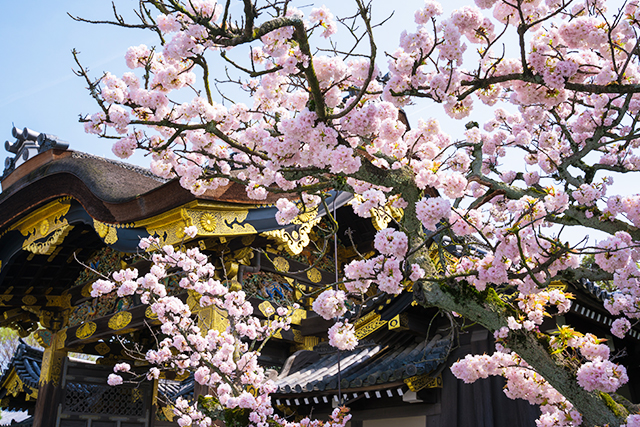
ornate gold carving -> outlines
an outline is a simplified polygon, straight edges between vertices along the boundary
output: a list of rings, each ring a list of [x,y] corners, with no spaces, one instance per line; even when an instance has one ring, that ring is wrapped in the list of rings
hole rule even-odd
[[[156,320],[158,319],[158,315],[155,313],[153,311],[151,307],[152,306],[150,306],[146,308],[145,313],[145,317],[152,320]]]
[[[101,222],[94,219],[93,222],[94,228],[100,238],[102,238],[105,243],[110,245],[114,243],[118,240],[117,231],[116,227]]]
[[[264,301],[258,305],[258,307],[260,311],[265,317],[269,317],[274,314],[276,310],[275,309],[272,304],[268,301]]]
[[[45,242],[33,242],[29,243],[29,238],[23,244],[23,249],[34,254],[45,255],[50,255],[55,249],[57,245],[61,243],[71,230],[73,226],[67,224],[65,219],[58,229],[54,231],[52,235]]]
[[[389,320],[388,325],[388,329],[391,330],[395,329],[396,330],[405,330],[409,329],[408,324],[409,322],[407,313],[401,313]]]
[[[307,311],[302,309],[295,309],[291,315],[291,324],[296,325],[300,325],[302,320],[307,318]]]
[[[317,215],[317,210],[307,212],[299,215],[291,222],[296,226],[290,233],[284,228],[261,233],[262,236],[272,239],[279,245],[283,246],[290,255],[298,255],[310,242],[309,234],[314,226],[321,222],[321,217]]]
[[[37,298],[35,296],[31,295],[27,295],[22,298],[22,302],[27,305],[33,305],[37,302]]]
[[[5,303],[9,301],[13,298],[13,295],[0,295],[0,306],[9,306]]]
[[[380,230],[388,227],[392,220],[400,221],[404,214],[403,209],[392,207],[393,199],[384,206],[379,208],[373,208],[369,211],[372,223],[377,230]],[[355,194],[353,199],[348,203],[351,204],[364,202],[364,197],[358,194]]]
[[[43,219],[40,224],[39,229],[40,227],[40,232],[42,236],[46,236],[50,227],[50,224],[48,220],[47,219]]]
[[[179,207],[151,218],[134,223],[136,227],[144,227],[150,235],[156,235],[160,240],[160,245],[169,244],[175,244],[180,242],[184,236],[184,228],[192,225],[191,220],[186,213],[186,208]]]
[[[109,328],[115,330],[119,330],[125,327],[131,322],[132,318],[132,314],[126,311],[122,311],[117,313],[110,318],[108,324]]]
[[[96,330],[97,326],[94,322],[89,321],[82,324],[76,331],[76,337],[80,339],[85,339],[91,337]]]
[[[46,348],[50,347],[53,343],[53,334],[48,330],[44,329],[40,329],[34,333],[34,337],[38,343],[39,344],[43,347]]]
[[[57,387],[60,384],[63,364],[66,357],[66,351],[61,349],[66,338],[66,331],[59,335],[57,333],[53,338],[51,346],[45,349],[41,366],[40,379],[39,381],[41,385],[45,383],[50,383]]]
[[[213,329],[222,332],[226,330],[229,325],[229,321],[225,312],[213,306],[208,307],[199,309],[200,310],[195,311],[198,316],[198,326],[204,331]]]
[[[255,234],[256,230],[252,225],[244,223],[248,214],[248,210],[245,206],[241,208],[231,205],[197,200],[154,217],[134,223],[134,227],[144,227],[149,234],[158,236],[162,244],[175,244],[180,242],[184,236],[184,228],[194,225],[198,228],[198,236],[217,236],[222,237],[232,235],[242,235]]]
[[[165,416],[169,422],[173,422],[175,415],[173,411],[173,406],[163,406],[162,408],[162,412]]]
[[[33,388],[27,384],[22,381],[15,371],[12,371],[8,378],[6,379],[3,387],[6,391],[6,394],[16,397],[23,392],[25,393],[25,399],[27,401],[36,399],[38,394],[38,390]],[[9,406],[7,401],[7,405],[2,405],[5,407]]]
[[[417,392],[425,388],[442,388],[443,385],[442,380],[442,376],[440,373],[437,377],[432,377],[427,374],[424,374],[411,377],[404,380],[405,384],[407,384],[410,390],[414,392]]]
[[[201,215],[200,220],[200,225],[205,231],[209,232],[213,232],[216,228],[217,224],[217,220],[216,218],[212,213],[206,212]]]
[[[443,262],[443,257],[445,263],[454,263],[458,260],[454,256],[447,251],[441,248],[434,242],[429,249],[429,255],[438,273],[444,274],[447,266]]]
[[[240,209],[227,205],[198,201],[187,206],[186,213],[191,220],[198,228],[198,235],[215,236],[242,235],[249,235],[257,233],[255,229],[251,224],[244,223],[249,213],[246,208]]]
[[[274,258],[272,263],[276,269],[277,270],[281,272],[289,272],[290,268],[290,264],[289,263],[285,258],[281,257],[278,257]]]
[[[103,342],[100,342],[95,346],[95,350],[101,355],[103,356],[110,352],[110,346]]]
[[[46,295],[47,302],[45,306],[52,307],[59,307],[64,309],[71,308],[71,301],[72,295],[68,294],[67,295],[53,296]]]
[[[372,333],[381,327],[388,323],[386,322],[388,321],[380,320],[380,315],[374,312],[372,312],[357,321],[354,325],[355,329],[356,329],[355,334],[358,339],[361,339]]]
[[[553,281],[549,284],[548,288],[553,289],[557,289],[562,291],[566,291],[567,287],[567,285],[561,281]]]
[[[315,283],[319,283],[322,279],[322,275],[320,271],[316,268],[314,267],[307,271],[307,277],[311,282]]]
[[[90,282],[88,283],[82,287],[81,294],[84,297],[90,297],[91,295],[92,288],[93,284],[93,282]]]
[[[19,393],[23,392],[25,387],[22,381],[15,372],[12,372],[10,379],[7,381],[6,386],[7,394],[11,394],[16,398]]]
[[[65,347],[65,343],[67,338],[67,329],[63,329],[57,332],[56,333],[54,339],[54,345],[56,349],[60,349]]]
[[[66,236],[73,227],[69,225],[67,221],[63,216],[66,215],[70,207],[70,202],[65,199],[59,199],[38,209],[14,224],[9,230],[18,230],[26,238],[22,245],[23,249],[34,254],[50,255]]]

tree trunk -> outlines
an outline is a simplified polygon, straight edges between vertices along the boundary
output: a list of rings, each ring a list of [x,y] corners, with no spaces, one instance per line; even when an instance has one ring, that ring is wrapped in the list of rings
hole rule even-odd
[[[579,386],[572,372],[555,360],[538,340],[532,331],[512,331],[506,341],[507,345],[539,373],[581,413],[584,426],[619,426],[622,421],[613,412],[599,395],[592,392],[588,392]],[[507,325],[505,309],[498,301],[493,301],[489,298],[483,301],[473,298],[458,298],[450,292],[445,292],[439,284],[431,282],[423,282],[421,288],[423,295],[416,297],[423,306],[434,306],[449,311],[454,311],[468,319],[478,323],[493,332]],[[430,260],[423,260],[422,265],[431,264]],[[433,270],[432,266],[426,270]]]

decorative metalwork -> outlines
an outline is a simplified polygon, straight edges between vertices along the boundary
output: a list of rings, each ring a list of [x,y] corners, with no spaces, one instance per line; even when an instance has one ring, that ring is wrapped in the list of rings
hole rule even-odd
[[[132,318],[132,314],[127,311],[121,311],[112,316],[108,323],[109,328],[116,330],[120,330],[127,326],[131,322]]]
[[[110,346],[103,342],[100,342],[94,347],[97,352],[101,355],[103,355],[103,356],[110,352]]]
[[[405,379],[404,381],[407,385],[411,391],[416,392],[426,388],[442,388],[443,384],[442,380],[442,376],[440,373],[437,377],[432,377],[427,374],[418,375]]]
[[[63,413],[69,413],[92,414],[103,414],[125,416],[134,416],[143,417],[145,408],[144,401],[141,395],[141,391],[133,388],[117,387],[112,387],[107,385],[103,385],[80,383],[67,383],[63,404]]]
[[[354,325],[355,329],[355,334],[358,339],[362,339],[380,328],[389,322],[380,319],[380,315],[374,312],[371,312],[357,321]]]
[[[281,257],[278,257],[274,258],[272,263],[276,269],[277,270],[281,272],[289,272],[290,268],[290,264],[289,263],[285,258]]]
[[[258,307],[260,311],[265,317],[269,317],[275,313],[275,309],[272,304],[268,301],[264,301],[258,305]]]
[[[93,322],[90,321],[86,322],[76,330],[76,337],[80,339],[85,339],[91,337],[96,330],[98,326]]]
[[[168,421],[173,422],[175,415],[173,410],[173,406],[163,406],[162,408],[162,412]]]
[[[406,330],[410,328],[408,326],[409,322],[408,315],[406,312],[397,315],[388,321],[388,330]]]
[[[316,210],[298,215],[292,222],[294,229],[289,231],[285,228],[273,230],[261,233],[262,236],[272,239],[279,245],[281,245],[287,252],[293,256],[300,254],[310,242],[309,235],[311,231],[323,218],[318,216]]]
[[[200,225],[205,231],[209,232],[213,232],[216,228],[217,224],[217,220],[213,214],[206,212],[208,213],[203,213],[201,217],[200,218]]]
[[[40,329],[34,333],[34,336],[36,340],[42,347],[46,348],[52,345],[53,335],[51,331],[44,329]]]
[[[153,311],[150,305],[149,307],[146,308],[145,313],[145,317],[146,317],[151,320],[158,320],[158,316],[157,313],[153,312]]]
[[[67,337],[67,329],[62,329],[55,333],[55,335],[53,345],[54,345],[56,349],[61,349],[65,347],[65,345]]]
[[[296,325],[300,325],[302,320],[307,318],[307,311],[302,309],[295,309],[291,315],[291,324]]]
[[[37,298],[35,296],[31,295],[27,295],[22,298],[22,302],[26,305],[33,305],[37,302]]]
[[[70,210],[70,202],[68,198],[61,198],[42,207],[22,219],[12,226],[9,230],[18,230],[22,235],[26,237],[21,248],[34,254],[50,255],[63,240],[74,226],[69,225],[67,219],[62,217]]]
[[[548,288],[553,289],[557,289],[562,291],[566,291],[567,289],[567,284],[562,282],[563,281],[553,281],[549,284]]]
[[[197,236],[214,236],[245,235],[258,233],[251,224],[245,223],[248,213],[248,209],[238,209],[229,205],[218,203],[197,200],[180,207],[171,210],[155,217],[134,223],[136,227],[144,227],[150,235],[157,235],[162,244],[178,244],[184,237],[184,228],[195,225],[198,229]]]
[[[11,394],[15,397],[20,393],[24,391],[24,384],[15,372],[13,372],[6,386],[7,394]]]
[[[314,267],[307,271],[306,275],[309,280],[314,283],[319,283],[322,279],[322,275],[320,271],[316,268]]]
[[[117,230],[114,226],[103,223],[94,219],[93,222],[94,228],[97,233],[103,240],[106,244],[110,245],[114,243],[118,240]]]
[[[248,209],[239,209],[218,203],[199,201],[190,203],[186,206],[185,213],[191,221],[198,229],[198,235],[210,236],[249,235],[257,233],[254,227],[249,223],[245,223],[248,213]]]

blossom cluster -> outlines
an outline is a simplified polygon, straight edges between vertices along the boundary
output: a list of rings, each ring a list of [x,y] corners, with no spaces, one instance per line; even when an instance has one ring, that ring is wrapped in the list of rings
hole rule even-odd
[[[244,184],[248,198],[265,201],[270,192],[297,194],[306,208],[320,205],[328,189],[347,189],[358,196],[351,204],[357,216],[389,220],[373,239],[375,254],[346,263],[344,291],[328,291],[318,297],[315,308],[324,318],[338,318],[345,312],[347,293],[362,296],[373,287],[393,295],[404,291],[407,281],[421,281],[430,269],[409,260],[420,246],[449,234],[458,259],[445,264],[445,273],[454,285],[474,287],[479,293],[491,288],[518,290],[516,312],[497,333],[503,337],[516,330],[537,331],[545,317],[569,310],[569,295],[548,288],[563,272],[579,268],[581,254],[594,254],[597,267],[610,276],[612,291],[604,306],[616,317],[611,333],[621,338],[640,316],[639,253],[635,227],[640,227],[640,195],[615,195],[611,175],[640,170],[640,130],[635,119],[640,112],[637,89],[640,79],[637,51],[640,7],[632,0],[612,19],[604,0],[569,2],[533,0],[525,2],[478,0],[443,17],[443,7],[431,0],[413,14],[416,27],[402,32],[397,50],[389,51],[386,76],[369,58],[328,55],[327,49],[309,49],[309,42],[334,35],[338,21],[326,7],[313,8],[308,16],[293,7],[274,7],[254,21],[255,28],[237,28],[225,19],[224,7],[212,0],[191,0],[178,7],[174,1],[162,8],[152,29],[163,34],[160,48],[133,45],[123,58],[131,71],[119,76],[107,73],[92,88],[101,110],[84,118],[86,132],[119,138],[112,150],[124,159],[140,148],[151,153],[151,171],[166,179],[177,178],[182,186],[198,196],[234,182]],[[158,253],[153,270],[140,278],[136,270],[126,270],[93,285],[94,297],[117,289],[118,295],[140,294],[142,299],[153,304],[172,339],[149,357],[187,369],[201,369],[200,361],[177,360],[170,349],[188,352],[191,347],[217,355],[216,368],[232,373],[240,365],[228,352],[236,333],[244,339],[262,339],[286,324],[274,319],[270,330],[252,319],[245,295],[216,281],[202,254],[165,247]],[[186,275],[179,285],[200,294],[200,304],[225,311],[235,321],[234,333],[221,332],[202,343],[195,332],[176,339],[178,332],[198,328],[187,320],[190,307],[166,294],[161,281],[177,267]],[[215,101],[209,87],[207,57],[211,51],[228,51],[251,42],[247,63],[229,62],[244,74],[235,81],[253,97],[249,105]],[[561,344],[579,350],[586,359],[578,378],[586,389],[610,390],[625,382],[623,372],[609,362],[602,345],[585,340]],[[479,102],[494,110],[484,123],[471,122],[454,139],[432,118],[409,124],[397,109],[418,99],[430,99],[456,120],[468,117]],[[553,224],[578,224],[607,232],[611,237],[579,245],[568,243]],[[551,397],[538,425],[577,423],[579,418],[567,403]],[[299,216],[301,207],[289,194],[276,202],[278,224],[288,224]],[[268,402],[223,388],[217,393],[232,405],[260,408]],[[342,349],[353,345],[351,325],[344,321],[333,328],[329,338]],[[513,370],[513,396],[526,395],[524,382],[540,382],[525,370]],[[515,58],[497,48],[509,35],[520,41]],[[183,423],[204,418],[185,407]],[[197,377],[206,383],[216,376],[202,368]],[[364,11],[358,18],[369,28],[370,18]],[[256,423],[263,422],[266,413],[256,409]],[[414,212],[416,219],[388,213]],[[257,372],[250,357],[241,363]]]
[[[166,337],[159,342],[158,348],[149,350],[144,357],[153,367],[148,371],[147,378],[158,378],[161,370],[173,370],[181,373],[188,370],[194,372],[195,381],[214,390],[217,401],[227,409],[241,408],[249,411],[252,422],[257,426],[263,426],[273,415],[269,394],[276,390],[274,384],[265,377],[263,369],[258,362],[259,350],[254,349],[256,342],[264,342],[277,331],[289,328],[292,308],[279,307],[264,322],[253,316],[253,307],[242,290],[237,290],[214,278],[214,267],[198,249],[176,250],[170,245],[160,247],[158,238],[151,237],[140,240],[140,248],[151,252],[152,265],[148,273],[140,278],[136,269],[126,269],[112,273],[113,281],[102,280],[95,283],[92,291],[95,296],[117,290],[119,295],[139,294],[142,301],[149,304],[161,323],[161,331]],[[179,298],[168,294],[163,279],[171,276],[178,276],[180,288],[197,296],[197,305],[215,310],[224,318],[228,325],[225,329],[202,329],[192,314],[192,308]],[[213,420],[185,400],[179,400],[175,406],[180,426],[198,425],[202,427],[209,427]],[[108,380],[109,385],[117,385],[123,382],[122,373],[130,373],[130,367],[127,363],[116,364]],[[255,394],[247,392],[250,387],[256,390]]]

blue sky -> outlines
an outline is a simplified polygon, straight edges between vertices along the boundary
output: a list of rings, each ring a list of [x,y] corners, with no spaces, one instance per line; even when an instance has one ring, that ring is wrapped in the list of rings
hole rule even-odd
[[[91,19],[105,19],[111,16],[111,2],[102,0],[72,0],[50,1],[23,0],[19,2],[6,2],[0,15],[0,33],[4,42],[0,44],[0,56],[6,61],[0,72],[0,142],[13,141],[11,134],[12,123],[19,128],[28,127],[36,131],[53,134],[70,143],[70,148],[112,158],[109,142],[85,133],[78,119],[79,114],[93,113],[98,109],[86,90],[84,82],[71,72],[75,65],[70,51],[75,48],[80,52],[81,62],[89,68],[95,78],[107,70],[119,75],[128,70],[124,64],[124,54],[129,46],[142,44],[153,45],[157,41],[153,34],[138,30],[132,30],[103,25],[92,25],[73,21],[66,12]],[[393,12],[393,7],[402,4],[393,17],[378,36],[380,54],[378,63],[384,70],[386,62],[383,51],[392,51],[397,45],[401,29],[414,30],[413,11],[423,5],[423,0],[404,0],[400,2],[374,1],[374,10],[378,18]],[[118,0],[119,12],[129,16],[138,1]],[[344,1],[331,0],[317,3],[331,7],[345,3]],[[140,154],[128,160],[144,165],[148,162]],[[312,1],[300,1],[299,4],[308,5]],[[434,114],[438,108],[430,109],[429,113]],[[459,6],[467,2],[455,1]],[[3,158],[9,153],[3,152]]]

